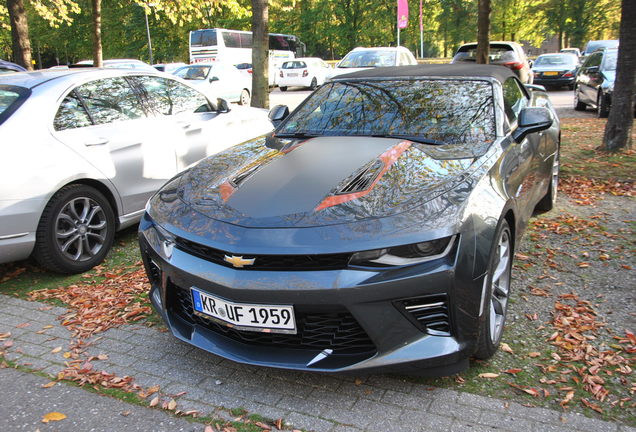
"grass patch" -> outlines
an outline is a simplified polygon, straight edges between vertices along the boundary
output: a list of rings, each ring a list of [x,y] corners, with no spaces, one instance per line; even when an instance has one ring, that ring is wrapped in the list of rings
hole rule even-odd
[[[606,181],[613,180],[617,181],[630,182],[634,181],[636,162],[636,151],[628,149],[612,153],[608,153],[599,149],[602,143],[606,119],[587,119],[566,118],[561,120],[562,137],[561,146],[561,174],[568,176],[580,176],[595,180]],[[636,143],[636,129],[633,130],[632,138]]]
[[[28,300],[27,294],[31,291],[63,287],[79,283],[92,281],[99,282],[104,281],[104,277],[97,275],[105,270],[112,271],[132,266],[140,260],[139,248],[136,239],[136,228],[130,228],[117,234],[113,247],[102,264],[96,268],[82,274],[74,275],[63,275],[47,271],[38,266],[34,261],[28,260],[0,265],[0,294],[9,295]],[[60,301],[50,300],[53,305],[64,306]]]

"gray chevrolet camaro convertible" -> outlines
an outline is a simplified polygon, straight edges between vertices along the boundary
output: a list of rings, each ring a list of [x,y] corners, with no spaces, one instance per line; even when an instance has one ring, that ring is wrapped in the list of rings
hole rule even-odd
[[[151,284],[150,299],[177,338],[236,362],[282,368],[328,372],[394,370],[410,373],[451,374],[468,367],[468,357],[492,357],[501,339],[509,300],[513,252],[534,210],[551,210],[556,198],[559,161],[559,121],[543,88],[523,85],[507,68],[470,64],[385,68],[344,75],[320,87],[291,114],[282,106],[274,107],[269,116],[278,125],[275,132],[239,145],[207,159],[171,180],[150,200],[140,226],[141,252]]]

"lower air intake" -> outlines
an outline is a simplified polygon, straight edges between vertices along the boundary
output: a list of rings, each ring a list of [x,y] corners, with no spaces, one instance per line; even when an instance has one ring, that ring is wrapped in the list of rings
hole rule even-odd
[[[423,330],[432,335],[445,336],[451,336],[450,318],[448,300],[447,295],[435,295],[401,300],[401,306],[408,316],[412,317]]]

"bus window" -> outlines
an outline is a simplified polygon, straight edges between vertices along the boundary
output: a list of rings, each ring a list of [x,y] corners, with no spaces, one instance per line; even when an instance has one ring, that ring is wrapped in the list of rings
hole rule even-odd
[[[250,33],[240,33],[240,39],[241,47],[244,48],[252,48],[252,34]]]
[[[241,48],[240,34],[239,33],[229,32],[223,32],[222,34],[225,47],[230,48]]]

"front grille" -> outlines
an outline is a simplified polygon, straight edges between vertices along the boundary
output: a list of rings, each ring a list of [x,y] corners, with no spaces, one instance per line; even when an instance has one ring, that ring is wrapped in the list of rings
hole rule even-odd
[[[434,295],[429,296],[407,299],[400,302],[404,311],[417,322],[419,326],[427,332],[434,335],[447,336],[451,334],[450,318],[448,300],[446,295]]]
[[[168,306],[172,312],[191,324],[197,324],[214,332],[245,344],[275,347],[314,350],[332,349],[335,354],[373,354],[376,350],[375,346],[366,333],[351,314],[344,310],[326,313],[322,312],[314,313],[295,310],[297,334],[263,333],[237,330],[193,314],[192,300],[189,292],[169,283],[169,295]]]
[[[310,270],[333,270],[346,268],[350,258],[350,254],[346,253],[340,254],[293,255],[243,255],[243,259],[255,259],[254,264],[239,268],[242,270],[274,270],[278,271],[289,270],[295,271]],[[234,268],[232,264],[228,263],[224,259],[226,255],[231,256],[234,254],[210,247],[181,238],[177,238],[176,243],[176,247],[183,251],[214,263]]]

